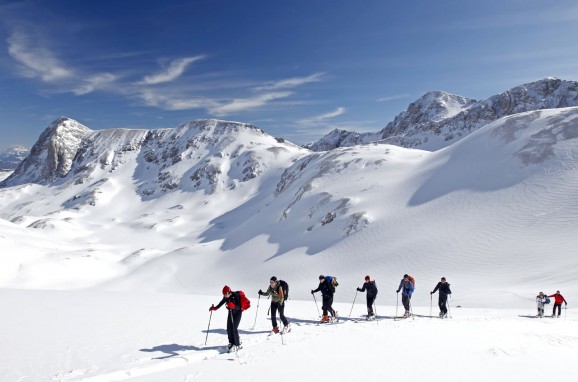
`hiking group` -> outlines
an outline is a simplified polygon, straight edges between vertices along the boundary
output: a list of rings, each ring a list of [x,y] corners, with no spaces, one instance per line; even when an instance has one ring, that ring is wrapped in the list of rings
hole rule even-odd
[[[554,299],[554,303],[551,317],[561,317],[561,306],[563,302],[567,307],[567,303],[565,299],[561,294],[560,291],[556,291],[556,293],[551,295],[546,295],[541,291],[536,298],[538,314],[538,317],[544,317],[544,309],[545,305],[550,303],[550,298],[553,297]],[[558,312],[556,316],[556,309]]]
[[[232,291],[229,286],[224,286],[222,290],[223,298],[216,306],[212,304],[209,309],[212,318],[212,312],[218,310],[221,306],[225,305],[229,313],[227,319],[227,331],[229,343],[227,349],[228,353],[241,349],[241,342],[239,337],[238,328],[243,312],[250,307],[250,301],[242,291]],[[277,334],[285,334],[291,331],[291,326],[285,315],[286,302],[288,298],[289,288],[288,283],[273,276],[269,279],[269,285],[265,291],[258,290],[259,300],[261,296],[271,297],[270,309],[272,328],[270,335]],[[338,284],[336,277],[320,275],[317,288],[310,290],[317,306],[316,292],[321,292],[322,300],[322,313],[320,323],[338,322],[338,313],[332,308],[335,291]],[[397,295],[402,294],[402,302],[405,312],[401,318],[406,318],[412,316],[411,298],[415,290],[415,279],[408,274],[404,274],[396,291]],[[367,313],[366,320],[375,320],[375,302],[378,292],[376,282],[367,275],[361,288],[356,288],[357,292],[366,292]],[[441,277],[441,279],[430,293],[430,297],[438,291],[439,317],[443,319],[448,317],[448,297],[452,294],[450,286],[445,277]],[[562,303],[568,304],[558,290],[555,294],[547,296],[541,291],[537,297],[538,317],[544,317],[544,306],[550,303],[550,296],[555,299],[552,313],[552,317],[560,316]],[[282,330],[278,329],[277,312],[283,326]],[[396,302],[396,320],[397,318],[397,306]],[[255,323],[257,318],[256,312]]]

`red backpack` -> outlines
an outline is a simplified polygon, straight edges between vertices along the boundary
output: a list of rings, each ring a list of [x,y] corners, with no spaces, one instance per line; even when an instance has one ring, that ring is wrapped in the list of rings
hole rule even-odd
[[[409,281],[411,282],[415,290],[415,280],[412,276],[408,276]]]
[[[240,298],[241,310],[244,311],[250,308],[250,301],[245,295],[243,291],[238,291]]]

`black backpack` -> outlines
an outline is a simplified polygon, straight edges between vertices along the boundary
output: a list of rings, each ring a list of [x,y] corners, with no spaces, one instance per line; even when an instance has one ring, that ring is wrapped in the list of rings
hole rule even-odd
[[[279,280],[279,282],[280,286],[283,291],[284,295],[284,300],[288,300],[289,287],[287,283],[288,282],[282,281],[284,280]]]

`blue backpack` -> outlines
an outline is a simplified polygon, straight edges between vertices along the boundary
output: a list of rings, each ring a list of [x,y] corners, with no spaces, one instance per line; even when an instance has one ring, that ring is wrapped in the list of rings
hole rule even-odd
[[[338,286],[339,285],[337,281],[336,277],[329,276],[325,276],[325,281],[329,282],[334,288]]]
[[[545,296],[545,304],[549,304],[550,302],[550,298],[547,296]]]

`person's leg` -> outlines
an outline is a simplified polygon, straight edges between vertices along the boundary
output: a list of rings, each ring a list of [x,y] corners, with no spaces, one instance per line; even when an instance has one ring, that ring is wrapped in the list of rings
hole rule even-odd
[[[237,346],[240,346],[240,338],[238,332],[238,327],[240,323],[242,316],[242,311],[238,310],[240,311],[234,311],[233,314],[234,326],[233,324],[234,332],[234,338],[235,342],[233,343]]]
[[[439,298],[440,300],[440,309],[442,312],[442,314],[446,315],[448,311],[447,310],[447,298],[448,296],[444,294],[440,294]]]
[[[230,345],[235,345],[236,339],[235,341],[234,326],[232,318],[232,314],[229,310],[227,317],[227,328],[228,340]]]
[[[405,309],[405,311],[409,313],[410,309],[410,303],[409,296],[402,296],[402,302]]]
[[[328,309],[330,306],[329,300],[329,296],[323,296],[323,305],[322,307],[323,311],[323,315],[326,316],[328,315]]]
[[[279,305],[280,304],[276,302],[272,302],[271,305],[271,319],[273,328],[277,327],[277,324],[276,315]]]
[[[328,297],[328,310],[334,318],[335,316],[336,318],[336,313],[334,309],[332,307],[333,299],[333,295],[329,296]]]
[[[280,320],[281,320],[284,326],[286,326],[288,325],[288,321],[285,316],[284,313],[285,303],[281,304],[279,304],[278,308]]]

